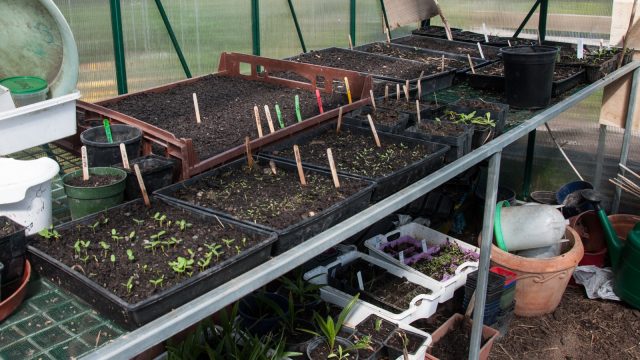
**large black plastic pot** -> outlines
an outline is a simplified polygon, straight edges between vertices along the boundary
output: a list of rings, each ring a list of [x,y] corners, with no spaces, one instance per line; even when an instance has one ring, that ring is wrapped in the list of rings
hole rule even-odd
[[[25,227],[4,216],[0,216],[0,228],[5,229],[8,233],[0,238],[0,262],[3,266],[0,270],[0,284],[4,285],[12,282],[17,279],[21,278],[23,274],[26,255]]]
[[[233,215],[223,210],[225,204],[215,204],[216,208],[200,206],[178,198],[173,194],[182,189],[187,189],[202,179],[224,175],[228,170],[246,167],[246,159],[240,159],[206,172],[187,180],[156,191],[156,195],[170,202],[185,207],[199,210],[220,217],[232,219],[243,223],[249,226],[266,231],[278,233],[278,239],[273,248],[273,255],[278,255],[302,243],[311,237],[323,231],[366,208],[369,204],[375,183],[345,175],[339,175],[340,179],[348,178],[355,179],[366,184],[364,188],[340,202],[332,205],[314,216],[308,217],[283,229],[276,229],[266,225],[238,219]],[[278,169],[284,169],[296,173],[296,164],[274,160]],[[305,173],[314,173],[331,178],[331,173],[317,169],[310,169],[306,168]],[[262,166],[268,166],[269,159],[257,156],[255,161]]]
[[[172,159],[162,157],[157,155],[152,154],[146,156],[140,157],[130,161],[130,169],[123,168],[119,162],[115,167],[119,168],[127,173],[125,192],[125,200],[132,200],[141,197],[140,188],[134,170],[134,165],[138,164],[147,192],[152,194],[154,191],[170,185],[173,179],[173,174],[176,161]]]
[[[80,134],[80,139],[83,145],[87,146],[87,153],[88,163],[90,167],[107,167],[121,162],[120,143],[124,143],[128,158],[133,159],[138,157],[140,153],[142,137],[142,131],[135,127],[127,125],[117,124],[113,124],[111,128],[113,142],[109,143],[107,139],[104,127],[100,126],[87,129]]]
[[[379,133],[381,143],[386,144],[392,143],[397,144],[401,143],[411,148],[420,145],[425,146],[430,153],[422,159],[410,165],[385,176],[375,178],[368,176],[339,171],[342,174],[375,182],[376,186],[372,196],[372,202],[377,202],[400,190],[440,168],[449,149],[446,145],[396,135]],[[318,136],[328,131],[335,131],[335,123],[332,123],[314,128],[298,134],[265,148],[262,155],[295,165],[295,158],[284,158],[272,153],[285,149],[290,149],[294,144],[303,145],[313,141]],[[343,125],[343,131],[371,136],[371,129],[362,127]],[[327,164],[310,163],[303,161],[303,165],[324,171],[329,171]]]
[[[226,226],[232,226],[245,233],[260,236],[262,241],[252,248],[190,277],[175,286],[167,288],[136,303],[129,303],[90,279],[81,272],[71,268],[37,248],[37,242],[31,242],[28,248],[31,263],[38,273],[84,300],[103,315],[129,330],[137,328],[165,314],[212,289],[229,281],[268,260],[271,252],[271,248],[276,239],[275,234],[246,226],[236,221],[220,218],[191,209],[187,209],[194,217],[207,218],[212,223],[222,222]],[[94,223],[99,214],[66,223],[56,228],[60,231],[77,226],[87,226]],[[141,198],[112,208],[106,211],[126,211],[131,204],[142,203]],[[160,254],[158,261],[168,261]],[[185,220],[189,221],[189,217],[185,213]],[[161,201],[153,198],[152,201]]]
[[[514,47],[501,48],[501,53],[503,57],[505,76],[505,86],[507,101],[510,106],[521,108],[541,108],[545,107],[549,104],[551,97],[555,63],[558,49],[550,46],[518,46]]]

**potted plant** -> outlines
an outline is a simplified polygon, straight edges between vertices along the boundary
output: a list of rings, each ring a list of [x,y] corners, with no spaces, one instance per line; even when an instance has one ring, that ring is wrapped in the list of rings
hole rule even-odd
[[[483,145],[494,137],[496,124],[494,120],[491,117],[491,112],[485,112],[484,116],[476,116],[476,110],[469,113],[461,113],[449,110],[444,112],[444,119],[457,124],[473,125],[472,149],[475,149]]]
[[[83,176],[82,169],[74,171],[63,176],[62,180],[67,197],[72,220],[77,219],[115,206],[123,202],[124,196],[126,173],[121,169],[106,167],[93,167],[88,169],[89,175],[89,180],[83,180]]]
[[[120,162],[114,166],[121,169],[127,173],[127,178],[126,182],[125,195],[125,200],[132,200],[142,196],[135,172],[133,170],[134,165],[138,164],[147,192],[152,193],[156,190],[168,186],[172,183],[176,161],[173,159],[159,156],[154,154],[143,156],[130,161],[130,169],[124,168]]]

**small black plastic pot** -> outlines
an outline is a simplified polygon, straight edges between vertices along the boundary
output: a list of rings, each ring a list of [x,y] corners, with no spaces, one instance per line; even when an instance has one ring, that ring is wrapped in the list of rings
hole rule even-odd
[[[503,57],[505,77],[505,86],[507,101],[510,106],[527,109],[533,109],[546,107],[550,101],[552,93],[552,85],[555,65],[558,49],[550,46],[517,46],[513,47],[502,48],[501,53]]]
[[[135,173],[133,169],[135,164],[138,164],[147,192],[152,193],[157,190],[172,184],[174,168],[176,164],[175,160],[152,154],[133,159],[130,163],[130,169],[123,168],[121,162],[114,166],[123,170],[127,173],[125,192],[125,200],[131,200],[142,197],[140,189]]]
[[[399,340],[400,334],[404,333],[408,339],[408,343],[406,347],[407,353],[410,355],[415,355],[419,348],[425,343],[426,337],[410,331],[401,329],[396,329],[389,337],[384,343],[387,349],[389,359],[395,359],[400,358],[404,355],[404,350],[402,346],[396,346],[395,341]]]
[[[309,342],[307,346],[306,353],[308,359],[319,359],[313,356],[316,349],[326,341],[323,337],[315,337]],[[338,336],[335,340],[335,347],[340,346],[344,349],[352,348],[354,343],[344,338]],[[350,354],[349,359],[358,360],[359,356],[357,352],[352,350],[348,352]]]
[[[8,233],[0,238],[0,263],[4,264],[0,272],[0,283],[4,285],[8,284],[22,277],[24,270],[24,266],[26,255],[25,227],[4,216],[0,216],[0,229],[7,229]]]
[[[495,102],[485,102],[487,105],[491,105],[499,108],[499,110],[488,110],[484,108],[471,106],[467,103],[468,99],[461,99],[451,104],[447,105],[447,108],[458,113],[462,113],[467,114],[475,111],[477,116],[484,117],[486,113],[490,113],[490,118],[496,123],[495,132],[498,135],[503,133],[509,110],[509,105]]]
[[[358,349],[358,358],[361,360],[376,360],[381,359],[384,355],[384,345],[382,341],[379,341],[371,337],[370,348],[362,349]],[[349,337],[348,340],[355,344],[364,336],[368,335],[356,332]]]
[[[459,134],[454,136],[445,136],[427,133],[420,130],[417,126],[413,126],[406,129],[402,135],[413,138],[421,139],[430,142],[448,145],[450,148],[445,156],[445,162],[449,163],[454,161],[470,152],[472,149],[472,138],[474,130],[474,125],[465,125],[465,130]],[[422,120],[425,121],[433,121],[431,120]]]
[[[129,159],[134,159],[138,157],[140,153],[142,138],[142,131],[133,126],[118,124],[113,124],[111,128],[113,143],[108,142],[104,127],[100,126],[87,129],[80,134],[81,143],[87,147],[87,155],[89,167],[108,167],[114,164],[121,162],[120,143],[124,143],[126,150]]]
[[[253,293],[240,300],[238,311],[242,324],[249,332],[260,336],[265,335],[271,331],[280,327],[279,323],[282,319],[275,307],[279,308],[285,316],[288,314],[288,300],[284,297],[276,293],[263,292]]]
[[[379,107],[375,110],[370,106],[367,105],[350,113],[344,117],[344,122],[351,125],[365,127],[370,127],[367,115],[371,115],[377,131],[394,134],[399,134],[403,132],[409,124],[410,116],[408,113],[387,108]],[[376,112],[383,112],[392,114],[397,116],[397,122],[392,125],[382,124],[376,122]]]

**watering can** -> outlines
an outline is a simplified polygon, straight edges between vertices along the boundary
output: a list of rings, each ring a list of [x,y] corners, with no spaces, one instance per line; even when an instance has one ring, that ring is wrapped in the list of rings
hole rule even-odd
[[[593,204],[603,228],[608,247],[608,251],[615,276],[614,285],[614,291],[616,295],[629,304],[636,308],[640,308],[640,284],[637,280],[640,276],[640,223],[637,223],[629,233],[626,242],[621,241],[618,237],[606,214],[600,205],[600,196],[595,190],[581,190],[582,197]]]

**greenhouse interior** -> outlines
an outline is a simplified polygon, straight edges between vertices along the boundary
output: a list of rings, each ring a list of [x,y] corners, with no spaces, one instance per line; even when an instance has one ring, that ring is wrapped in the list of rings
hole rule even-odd
[[[640,359],[640,53],[640,5],[637,0],[323,0],[250,0],[240,3],[212,0],[0,0],[0,359],[239,359],[395,359]]]

